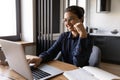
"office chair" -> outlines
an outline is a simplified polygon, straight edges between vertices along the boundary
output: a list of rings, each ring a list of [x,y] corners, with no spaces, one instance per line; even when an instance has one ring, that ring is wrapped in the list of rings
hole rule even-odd
[[[89,59],[89,66],[99,67],[101,60],[101,51],[99,47],[98,49],[98,47],[94,45],[92,49],[92,52]],[[55,59],[56,60],[61,60],[61,53],[60,51]]]
[[[92,49],[92,52],[89,59],[89,66],[99,67],[101,60],[101,52],[100,48],[94,45]]]

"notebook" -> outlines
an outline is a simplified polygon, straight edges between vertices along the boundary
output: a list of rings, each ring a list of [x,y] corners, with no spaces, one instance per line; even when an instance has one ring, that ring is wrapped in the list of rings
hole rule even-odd
[[[69,79],[67,80],[120,80],[120,76],[118,76],[116,75],[101,69],[97,67],[89,66],[85,66],[81,68],[80,67],[77,69],[66,71],[62,74],[67,78]]]
[[[60,74],[64,72],[63,71],[59,69],[49,65],[45,64],[40,65],[37,69],[33,70],[30,69],[30,67],[27,62],[26,59],[25,55],[24,50],[21,44],[19,43],[14,42],[6,40],[0,39],[0,43],[2,47],[2,49],[6,58],[11,69],[15,70],[17,72],[26,78],[26,79],[31,80],[45,80]],[[40,76],[39,73],[42,73],[43,74],[47,72],[49,74],[45,77],[43,77],[39,79],[38,77]],[[46,72],[43,72],[44,71]]]

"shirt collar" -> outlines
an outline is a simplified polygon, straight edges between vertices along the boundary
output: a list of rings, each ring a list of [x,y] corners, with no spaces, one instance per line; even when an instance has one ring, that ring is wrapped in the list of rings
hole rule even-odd
[[[73,33],[69,32],[68,38],[72,38],[72,34]]]
[[[75,39],[79,37],[80,36],[78,36],[74,38],[72,37],[72,33],[70,31],[68,36],[69,40],[71,37],[71,39]]]

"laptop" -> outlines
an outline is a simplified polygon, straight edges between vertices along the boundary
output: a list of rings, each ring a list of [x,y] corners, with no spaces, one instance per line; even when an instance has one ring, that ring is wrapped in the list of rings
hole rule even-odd
[[[37,69],[32,69],[27,62],[25,55],[24,50],[21,44],[16,42],[6,40],[0,39],[0,43],[2,47],[2,49],[6,58],[11,69],[15,70],[16,72],[20,74],[24,77],[29,80],[45,80],[58,75],[63,73],[63,71],[59,69],[49,65],[45,64],[40,65]],[[45,75],[41,77],[40,74],[43,74],[41,75],[45,74]]]

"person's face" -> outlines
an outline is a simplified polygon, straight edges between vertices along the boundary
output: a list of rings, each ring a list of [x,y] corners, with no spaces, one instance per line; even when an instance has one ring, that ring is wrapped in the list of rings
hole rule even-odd
[[[68,30],[71,31],[76,31],[74,27],[74,25],[80,21],[80,19],[76,16],[78,15],[76,15],[71,12],[65,12],[64,17],[64,23]]]

